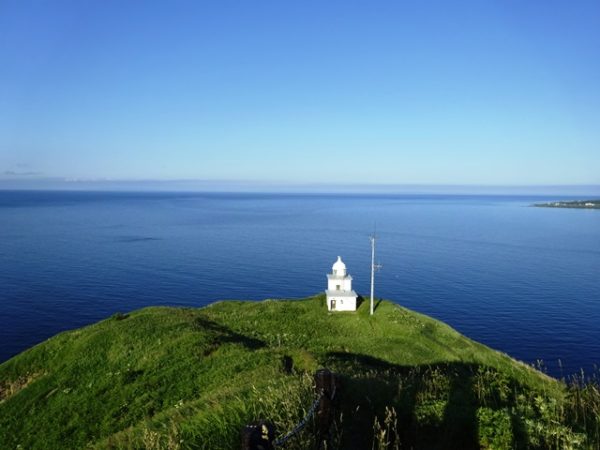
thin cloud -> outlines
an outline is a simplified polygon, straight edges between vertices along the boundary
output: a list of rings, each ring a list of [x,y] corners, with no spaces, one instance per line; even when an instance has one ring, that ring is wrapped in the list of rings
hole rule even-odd
[[[7,170],[3,172],[3,175],[8,176],[38,176],[42,175],[42,172],[30,172],[32,171],[26,172],[27,171],[19,172],[11,170]]]

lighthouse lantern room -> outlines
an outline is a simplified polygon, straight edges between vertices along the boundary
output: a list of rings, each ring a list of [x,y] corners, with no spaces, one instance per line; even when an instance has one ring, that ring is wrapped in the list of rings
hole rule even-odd
[[[357,305],[357,294],[352,288],[352,277],[347,274],[346,266],[339,255],[337,261],[332,265],[332,274],[327,274],[328,282],[328,287],[326,291],[326,295],[327,307],[329,311],[356,311]]]

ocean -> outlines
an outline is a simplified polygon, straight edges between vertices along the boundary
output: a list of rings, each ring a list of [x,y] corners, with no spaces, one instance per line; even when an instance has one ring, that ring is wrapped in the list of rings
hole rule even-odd
[[[339,254],[344,258],[358,293],[368,297],[370,273],[370,235],[377,226],[377,259],[383,267],[376,277],[376,295],[446,322],[465,335],[527,363],[541,362],[550,375],[565,376],[581,371],[592,372],[600,360],[600,211],[529,207],[534,202],[571,199],[567,197],[521,196],[252,194],[21,191],[0,191],[0,362],[62,331],[84,326],[114,314],[153,305],[203,306],[217,300],[236,299],[299,298],[321,293],[326,287],[326,275]]]

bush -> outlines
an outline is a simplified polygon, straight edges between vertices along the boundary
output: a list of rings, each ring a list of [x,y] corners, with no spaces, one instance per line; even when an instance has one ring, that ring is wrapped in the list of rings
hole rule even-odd
[[[477,419],[479,427],[479,440],[481,447],[485,449],[504,450],[509,450],[513,448],[513,434],[510,415],[507,409],[495,410],[488,408],[479,408],[477,411]]]

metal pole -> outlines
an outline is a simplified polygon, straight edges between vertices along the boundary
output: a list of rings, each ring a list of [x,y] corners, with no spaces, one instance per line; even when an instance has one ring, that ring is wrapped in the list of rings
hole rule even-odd
[[[370,315],[373,315],[374,311],[374,287],[375,265],[375,258],[374,260],[375,252],[375,235],[374,235],[370,237],[372,250],[371,273],[371,280],[370,303]]]

